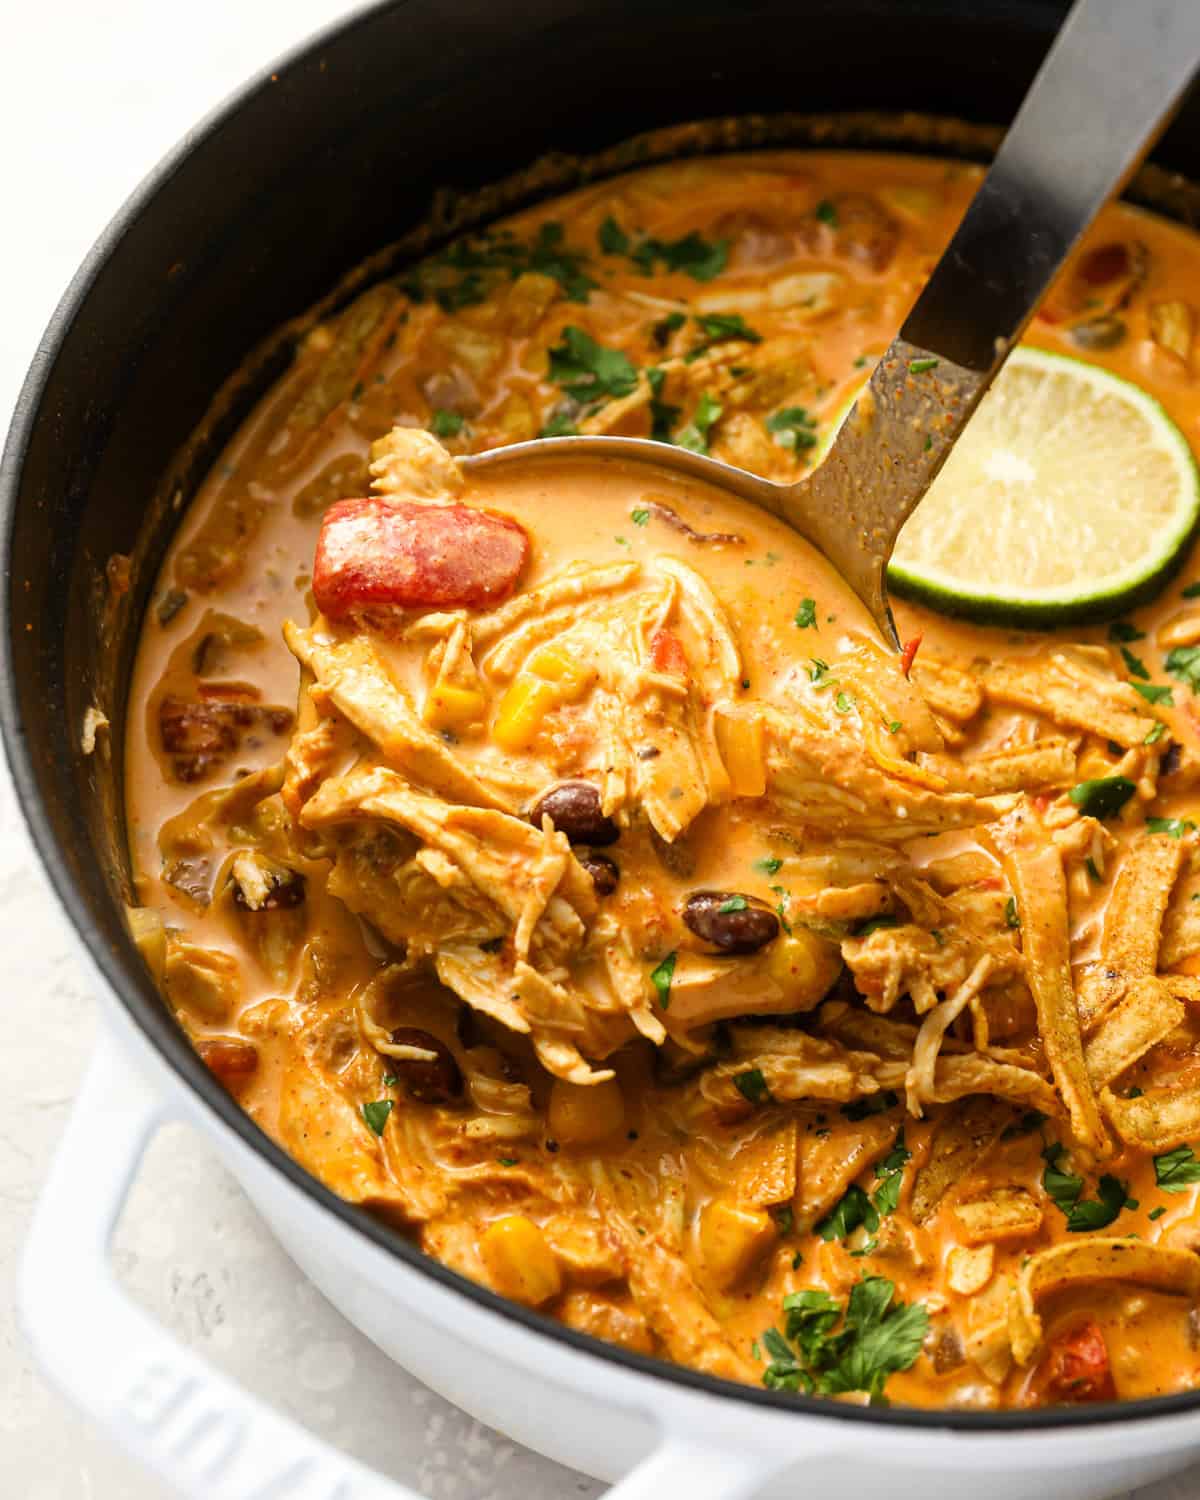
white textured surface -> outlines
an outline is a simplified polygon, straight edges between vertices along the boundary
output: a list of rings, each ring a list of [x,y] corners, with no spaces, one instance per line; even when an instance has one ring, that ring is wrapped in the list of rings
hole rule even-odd
[[[213,0],[187,13],[163,0],[64,0],[32,6],[0,2],[0,173],[8,213],[0,250],[6,296],[0,327],[0,414],[7,413],[52,306],[96,234],[136,181],[192,123],[260,64],[348,7],[328,0]],[[118,1268],[127,1285],[181,1338],[325,1436],[435,1500],[554,1500],[599,1494],[601,1488],[480,1428],[391,1364],[338,1316],[276,1247],[244,1197],[196,1138],[180,1129],[166,1132],[152,1150],[130,1203],[117,1246]],[[6,775],[0,767],[0,937],[7,1017],[0,1057],[0,1495],[5,1500],[169,1500],[162,1488],[115,1453],[45,1386],[31,1365],[12,1318],[12,1286],[26,1223],[92,1044],[94,1012],[62,918],[33,859]],[[1145,1493],[1141,1500],[1185,1500],[1200,1488],[1195,1476]]]

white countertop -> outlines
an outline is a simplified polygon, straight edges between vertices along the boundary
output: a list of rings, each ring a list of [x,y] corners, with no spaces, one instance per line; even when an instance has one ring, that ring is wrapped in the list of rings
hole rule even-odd
[[[138,180],[190,125],[268,59],[352,6],[333,0],[213,0],[186,18],[169,0],[62,0],[34,4],[0,3],[0,172],[8,214],[0,249],[5,296],[0,328],[0,418],[5,420],[51,308],[99,230]],[[483,1429],[406,1375],[342,1320],[280,1251],[241,1192],[194,1135],[175,1127],[155,1142],[130,1203],[115,1248],[119,1269],[128,1287],[181,1338],[312,1428],[434,1500],[549,1500],[599,1495],[602,1488]],[[0,768],[0,952],[5,956],[6,1023],[0,1057],[0,1492],[6,1500],[168,1500],[163,1488],[92,1433],[35,1372],[12,1317],[12,1289],[25,1227],[93,1043],[94,1011],[67,928],[32,855],[6,773]],[[1198,1470],[1190,1478],[1144,1492],[1141,1500],[1184,1500],[1200,1486]]]

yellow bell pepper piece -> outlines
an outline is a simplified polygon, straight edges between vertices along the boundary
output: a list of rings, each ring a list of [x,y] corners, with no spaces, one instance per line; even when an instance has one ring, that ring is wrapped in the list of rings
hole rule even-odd
[[[551,1088],[548,1109],[548,1120],[552,1136],[563,1144],[586,1146],[597,1144],[616,1134],[624,1125],[624,1102],[619,1083],[614,1078],[594,1085],[577,1085],[556,1078]]]
[[[560,646],[552,644],[541,647],[527,662],[527,669],[535,675],[558,686],[560,701],[569,702],[578,701],[590,688],[596,676],[594,668],[572,656]]]
[[[484,1232],[479,1241],[479,1252],[494,1289],[503,1295],[533,1308],[557,1296],[563,1287],[560,1267],[539,1227],[523,1214],[513,1214],[494,1221]]]
[[[535,677],[520,675],[510,685],[501,702],[492,729],[493,738],[503,748],[516,751],[526,749],[535,738],[545,716],[557,703],[558,695],[553,685]]]
[[[474,728],[482,727],[486,709],[486,701],[482,693],[476,689],[460,687],[451,683],[437,683],[427,694],[422,711],[425,722],[435,729],[462,733]]]
[[[733,797],[762,797],[766,790],[766,774],[764,732],[762,719],[754,714],[733,712],[719,707],[714,714],[714,727],[718,748],[730,782]]]

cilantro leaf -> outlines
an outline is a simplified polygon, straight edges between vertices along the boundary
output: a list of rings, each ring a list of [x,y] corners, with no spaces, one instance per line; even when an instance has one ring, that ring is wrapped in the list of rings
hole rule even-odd
[[[769,1086],[761,1069],[754,1068],[733,1076],[732,1082],[746,1100],[754,1105],[769,1101],[771,1097]]]
[[[838,220],[836,207],[829,199],[823,199],[815,206],[814,215],[819,221],[833,228],[837,228]]]
[[[812,627],[818,628],[816,616],[816,604],[814,598],[803,598],[794,618],[794,623],[797,628],[804,629]],[[822,676],[829,668],[824,664],[814,661],[814,668],[820,667]],[[819,680],[817,676],[812,676],[813,681]]]
[[[1007,927],[1011,929],[1019,929],[1021,924],[1015,897],[1011,896],[1006,900],[1004,916]]]
[[[723,271],[727,263],[729,243],[728,238],[708,243],[695,230],[675,241],[664,241],[653,237],[643,239],[632,252],[632,258],[644,273],[650,276],[661,261],[668,271],[683,272],[699,282],[710,282]]]
[[[462,414],[446,409],[438,408],[431,414],[430,429],[436,437],[441,438],[458,436],[464,425],[465,419]]]
[[[387,1120],[393,1109],[393,1100],[385,1099],[364,1103],[362,1107],[362,1114],[365,1122],[371,1131],[377,1136],[382,1136]]]
[[[736,893],[720,903],[718,907],[718,912],[723,914],[746,910],[749,904],[746,897]]]
[[[1042,1154],[1046,1164],[1042,1180],[1042,1186],[1051,1200],[1064,1214],[1069,1215],[1082,1195],[1084,1183],[1081,1177],[1065,1172],[1059,1164],[1066,1148],[1060,1143],[1052,1143],[1045,1148]]]
[[[752,868],[758,872],[769,876],[777,873],[783,862],[781,858],[775,857],[764,857],[753,862]]]
[[[1110,642],[1119,643],[1129,643],[1145,638],[1145,633],[1129,622],[1121,621],[1115,621],[1109,625],[1108,638]]]
[[[1166,1192],[1177,1193],[1184,1191],[1188,1185],[1200,1182],[1200,1164],[1190,1146],[1182,1145],[1173,1150],[1153,1157],[1157,1185]]]
[[[829,1214],[814,1226],[814,1232],[823,1240],[828,1242],[837,1239],[844,1239],[861,1225],[872,1235],[878,1230],[880,1221],[879,1213],[864,1190],[856,1185],[851,1185]]]
[[[1186,832],[1193,831],[1196,825],[1192,821],[1179,818],[1150,817],[1146,819],[1146,827],[1151,834],[1163,834],[1174,839],[1179,839]]]
[[[685,313],[674,311],[651,326],[651,336],[654,343],[659,349],[665,348],[670,338],[670,335],[684,325],[687,320]]]
[[[648,523],[651,514],[648,509],[638,508],[631,511],[631,519],[636,526],[645,527]]]
[[[917,374],[925,373],[937,367],[941,361],[935,357],[924,357],[909,361],[908,368],[910,373]]]
[[[656,990],[659,1004],[665,1011],[669,1007],[671,987],[677,959],[677,953],[673,950],[651,972],[650,979]]]
[[[1120,651],[1128,672],[1134,677],[1145,680],[1149,680],[1150,674],[1144,662],[1130,651],[1126,646],[1122,645]]]
[[[778,410],[765,419],[765,427],[779,446],[792,451],[814,448],[818,441],[815,421],[803,407],[793,406]]]
[[[839,691],[836,695],[835,700],[835,710],[840,714],[848,714],[854,706],[855,700],[843,691]]]
[[[674,439],[675,444],[690,451],[700,454],[708,454],[708,435],[712,426],[721,416],[724,407],[712,396],[707,392],[702,395],[693,415],[692,421],[677,433]]]
[[[637,369],[622,352],[606,348],[595,341],[583,330],[573,324],[563,328],[563,342],[550,350],[549,376],[576,400],[586,401],[601,397],[619,398],[630,394],[637,386]]]
[[[627,255],[630,242],[628,236],[614,218],[609,214],[599,227],[597,236],[599,247],[604,253],[618,255]]]
[[[859,1100],[840,1106],[840,1113],[848,1120],[857,1122],[874,1115],[886,1112],[898,1103],[898,1095],[893,1091],[890,1090],[869,1095]]]
[[[1069,790],[1069,798],[1084,814],[1101,819],[1107,819],[1119,813],[1135,792],[1135,783],[1121,775],[1084,781]]]
[[[1049,1197],[1066,1217],[1068,1232],[1089,1232],[1105,1227],[1113,1222],[1127,1203],[1127,1186],[1108,1173],[1101,1177],[1098,1186],[1098,1200],[1083,1199],[1084,1179],[1063,1170],[1060,1164],[1065,1149],[1061,1143],[1052,1143],[1042,1153],[1046,1164],[1042,1184]]]
[[[1170,685],[1158,685],[1142,682],[1134,682],[1130,684],[1144,699],[1152,704],[1159,704],[1163,703],[1174,707],[1173,690]]]
[[[762,335],[747,325],[740,314],[718,314],[698,315],[695,320],[699,325],[704,336],[704,343],[697,349],[690,352],[694,355],[717,342],[734,339],[757,343],[762,342]]]
[[[871,1202],[882,1218],[896,1211],[903,1182],[905,1164],[911,1159],[911,1153],[905,1145],[904,1132],[901,1128],[890,1151],[876,1166],[875,1174],[878,1185],[871,1195]]]
[[[786,1316],[785,1329],[787,1339],[798,1345],[803,1358],[810,1363],[817,1359],[824,1340],[841,1316],[842,1306],[830,1293],[818,1289],[808,1289],[787,1295],[781,1305]]]
[[[1167,653],[1164,663],[1166,671],[1183,683],[1194,693],[1200,690],[1200,645],[1174,647]]]

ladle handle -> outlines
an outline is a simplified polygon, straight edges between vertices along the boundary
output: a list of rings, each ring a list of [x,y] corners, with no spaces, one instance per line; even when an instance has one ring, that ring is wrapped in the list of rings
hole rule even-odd
[[[1052,45],[980,189],[900,332],[909,344],[983,375],[997,370],[1026,325],[1063,262],[1106,201],[1118,191],[1170,119],[1200,62],[1200,0],[1078,0]]]

